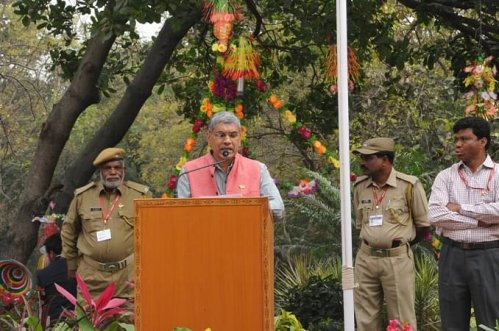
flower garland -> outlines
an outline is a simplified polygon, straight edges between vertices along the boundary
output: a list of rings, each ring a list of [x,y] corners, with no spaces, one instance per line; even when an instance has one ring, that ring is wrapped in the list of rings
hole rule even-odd
[[[276,94],[269,93],[267,99],[268,103],[276,110],[280,112],[281,116],[286,122],[292,126],[292,130],[296,130],[296,131],[313,149],[317,154],[321,155],[326,157],[327,162],[334,166],[335,168],[339,168],[340,164],[339,161],[326,147],[317,137],[314,133],[302,123],[297,120],[295,113],[290,110],[288,105],[283,103],[284,102],[275,95]]]
[[[464,72],[468,74],[463,82],[466,87],[470,87],[470,89],[464,96],[467,101],[467,104],[464,111],[466,115],[475,115],[487,119],[495,117],[497,110],[496,99],[497,101],[497,96],[495,92],[495,81],[494,77],[497,72],[495,66],[490,67],[490,63],[493,57],[491,56],[486,58],[478,57],[477,62],[464,68]]]

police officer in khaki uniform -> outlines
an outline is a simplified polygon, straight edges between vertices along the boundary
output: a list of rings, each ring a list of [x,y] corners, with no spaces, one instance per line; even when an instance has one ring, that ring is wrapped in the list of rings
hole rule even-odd
[[[133,289],[130,285],[134,275],[134,204],[133,200],[150,196],[148,187],[129,181],[124,181],[125,167],[123,159],[124,150],[120,148],[106,148],[94,160],[93,165],[99,168],[101,181],[91,183],[76,190],[61,231],[63,246],[62,255],[67,259],[68,273],[69,278],[75,277],[75,271],[81,276],[88,286],[92,296],[96,298],[113,281],[116,286],[115,297],[133,298]]]
[[[358,331],[376,331],[384,330],[386,326],[381,325],[381,313],[384,299],[387,307],[388,319],[397,319],[411,324],[416,331],[416,321],[414,305],[415,297],[415,265],[410,244],[415,242],[425,234],[430,228],[427,218],[428,207],[424,189],[416,177],[397,172],[393,167],[394,155],[394,141],[390,138],[374,138],[366,141],[355,153],[359,154],[364,175],[356,181],[354,195],[354,209],[356,216],[356,226],[360,231],[361,244],[355,260],[355,275],[358,286],[355,290],[355,311]]]

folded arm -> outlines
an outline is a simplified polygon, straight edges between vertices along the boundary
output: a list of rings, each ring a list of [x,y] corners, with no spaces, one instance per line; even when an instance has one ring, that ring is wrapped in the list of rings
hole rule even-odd
[[[453,207],[459,203],[450,201],[450,189],[448,185],[451,180],[449,171],[438,175],[435,180],[432,187],[432,191],[429,202],[429,210],[428,217],[429,221],[433,226],[451,230],[459,230],[476,228],[478,225],[478,221],[471,217],[462,215]]]

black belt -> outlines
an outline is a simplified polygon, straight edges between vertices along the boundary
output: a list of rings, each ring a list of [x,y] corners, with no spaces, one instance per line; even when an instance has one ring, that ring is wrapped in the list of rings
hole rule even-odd
[[[459,248],[465,250],[481,250],[486,249],[499,248],[499,240],[482,242],[468,243],[455,241],[451,239],[446,237],[442,237],[442,242],[450,246]]]
[[[392,243],[391,248],[395,248],[401,246],[401,241],[399,240],[393,240]],[[367,240],[363,239],[363,242],[367,245],[371,247],[372,247]]]

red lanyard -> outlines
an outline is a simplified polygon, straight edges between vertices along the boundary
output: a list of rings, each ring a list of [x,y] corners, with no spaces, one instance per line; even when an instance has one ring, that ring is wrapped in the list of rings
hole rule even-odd
[[[100,204],[102,213],[102,217],[104,221],[106,224],[111,215],[118,201],[120,200],[121,196],[119,193],[117,193],[115,198],[112,203],[108,212],[105,211],[106,203],[104,195],[100,195]]]
[[[373,184],[372,189],[373,199],[375,203],[376,208],[379,208],[386,194],[388,187],[389,186],[383,186],[385,187],[381,188],[381,196],[378,197],[377,193],[376,192],[377,190]]]
[[[474,187],[469,185],[467,180],[459,167],[458,172],[460,178],[467,188],[471,189],[482,190],[482,193],[485,193],[490,191],[489,185],[490,185],[491,180],[492,180],[495,168],[495,164],[494,167],[490,169],[489,170],[489,174],[487,182],[487,185],[485,189],[480,187]]]

